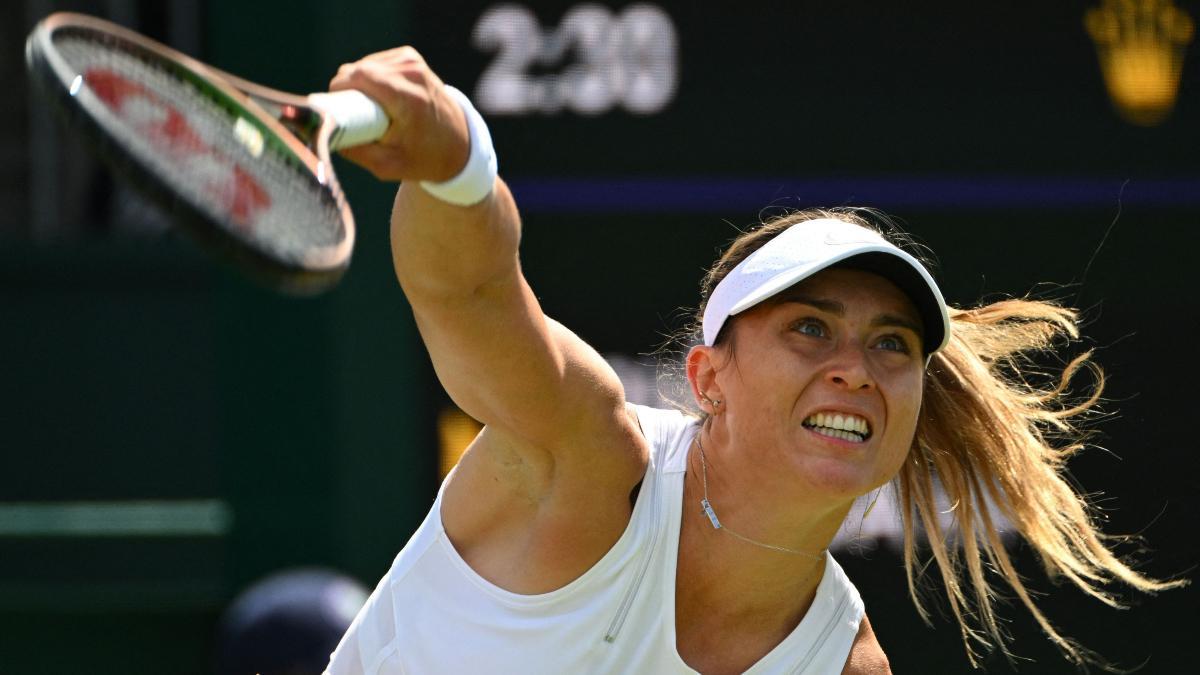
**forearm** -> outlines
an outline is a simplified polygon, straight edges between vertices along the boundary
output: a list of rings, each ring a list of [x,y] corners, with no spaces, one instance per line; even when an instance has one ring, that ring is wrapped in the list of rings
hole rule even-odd
[[[458,298],[470,298],[490,283],[513,279],[518,267],[518,248],[520,237],[520,222],[514,200],[503,181],[497,177],[492,193],[475,205],[464,207],[447,203],[432,196],[414,181],[406,181],[396,195],[391,221],[391,242],[394,266],[401,286],[415,307],[424,302],[442,303]]]

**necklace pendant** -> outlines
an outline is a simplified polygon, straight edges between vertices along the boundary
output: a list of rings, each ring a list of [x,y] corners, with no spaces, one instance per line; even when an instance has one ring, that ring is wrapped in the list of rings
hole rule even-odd
[[[714,529],[721,529],[721,525],[712,507],[707,498],[701,500],[702,509],[709,519]]]

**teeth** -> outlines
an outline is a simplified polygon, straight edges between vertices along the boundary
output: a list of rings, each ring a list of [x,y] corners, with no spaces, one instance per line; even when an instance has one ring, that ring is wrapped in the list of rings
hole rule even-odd
[[[813,431],[826,436],[852,442],[861,442],[864,440],[863,436],[855,432],[829,428],[821,426],[813,427]]]
[[[860,441],[870,434],[870,427],[865,419],[854,415],[829,413],[816,413],[805,420],[805,425],[826,435],[853,441]]]

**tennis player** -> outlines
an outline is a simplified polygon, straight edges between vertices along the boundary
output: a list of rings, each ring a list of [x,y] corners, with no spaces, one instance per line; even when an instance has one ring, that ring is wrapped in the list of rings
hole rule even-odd
[[[686,372],[698,415],[629,405],[614,371],[582,339],[543,313],[519,266],[520,219],[513,198],[501,179],[486,126],[465,96],[440,81],[415,50],[400,47],[342,67],[330,87],[360,89],[382,104],[393,120],[382,141],[344,153],[383,180],[402,180],[390,222],[395,269],[441,381],[459,407],[486,425],[442,487],[430,513],[394,562],[332,656],[330,673],[885,673],[890,671],[858,594],[827,549],[855,500],[892,481],[897,487],[904,522],[910,589],[914,582],[916,530],[923,528],[973,663],[981,646],[1002,645],[984,565],[995,569],[1071,661],[1089,656],[1049,625],[1014,570],[986,504],[991,503],[1039,554],[1047,569],[1112,605],[1101,585],[1115,578],[1148,592],[1176,585],[1141,577],[1106,549],[1085,502],[1060,475],[1064,459],[1079,447],[1071,422],[1095,401],[1063,402],[1068,379],[1088,365],[1086,355],[1071,362],[1058,385],[1042,392],[1023,384],[1020,357],[1076,332],[1074,313],[1049,303],[1013,300],[966,310],[948,308],[935,282],[902,238],[850,211],[806,211],[770,222],[736,240],[714,265],[703,284],[696,344],[686,355]],[[955,541],[939,525],[934,475],[954,506]]]

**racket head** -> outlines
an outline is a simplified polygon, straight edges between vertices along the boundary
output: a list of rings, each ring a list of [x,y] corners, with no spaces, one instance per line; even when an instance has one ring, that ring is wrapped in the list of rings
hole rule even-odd
[[[31,33],[26,44],[27,65],[34,79],[74,127],[81,129],[113,171],[167,210],[173,219],[201,245],[271,287],[293,294],[313,294],[333,287],[348,267],[355,235],[353,217],[331,167],[327,144],[333,125],[305,103],[306,99],[238,81],[255,88],[255,96],[296,124],[300,120],[312,128],[306,144],[260,105],[203,63],[117,25],[88,16],[60,12],[44,19]]]

